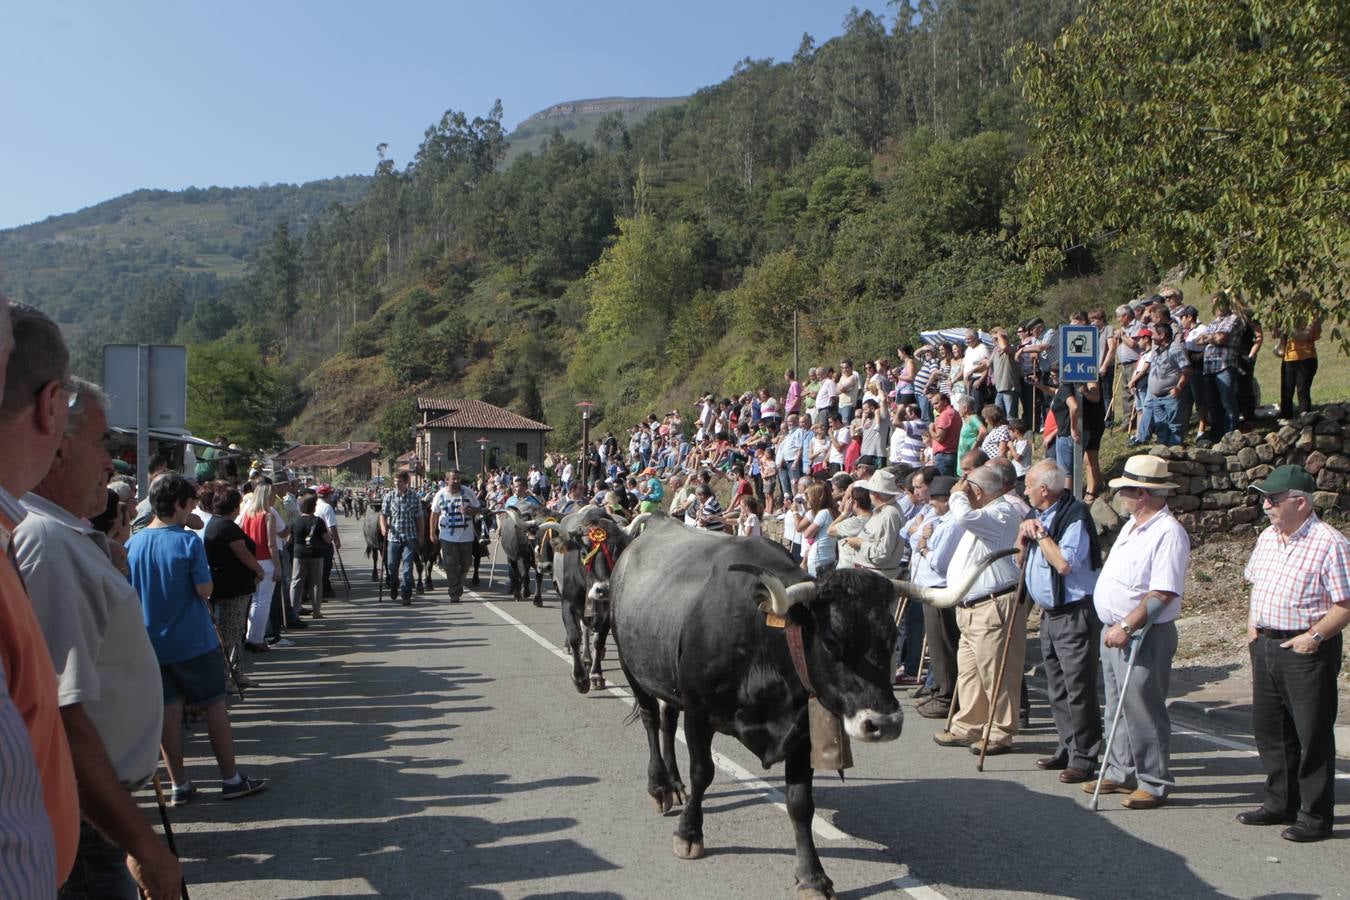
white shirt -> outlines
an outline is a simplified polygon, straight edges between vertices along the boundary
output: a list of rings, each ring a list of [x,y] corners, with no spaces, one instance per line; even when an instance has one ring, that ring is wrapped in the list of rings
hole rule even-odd
[[[828,462],[842,466],[844,463],[844,456],[845,450],[851,441],[851,431],[849,426],[845,425],[834,431],[831,436],[833,441],[830,448],[828,458]],[[845,449],[836,449],[833,442],[837,442]]]
[[[993,552],[1012,548],[1015,544],[1021,519],[1016,507],[1006,494],[979,509],[973,509],[969,498],[964,492],[953,491],[950,498],[948,518],[954,527],[961,527],[964,531],[947,568],[949,585],[957,582],[982,559]],[[997,561],[982,572],[965,596],[969,600],[985,597],[993,593],[1003,593],[1016,587],[1020,574],[1011,556]]]
[[[972,374],[977,366],[988,363],[991,355],[988,347],[982,342],[975,347],[967,347],[963,357],[963,373]],[[986,364],[983,374],[985,378],[989,378],[990,372]]]
[[[1094,592],[1094,606],[1103,625],[1116,624],[1128,616],[1151,590],[1177,594],[1177,600],[1167,605],[1159,615],[1157,623],[1170,622],[1178,617],[1190,550],[1189,535],[1165,506],[1141,526],[1133,516],[1127,520],[1101,570]]]
[[[316,500],[316,508],[315,515],[326,523],[332,534],[337,527],[337,521],[335,512],[333,506],[319,496]]]
[[[833,405],[838,396],[838,389],[835,381],[827,377],[822,380],[816,396],[815,405],[814,409],[819,410],[827,408]]]
[[[457,492],[451,492],[448,486],[440,489],[435,496],[432,503],[432,514],[439,514],[438,535],[440,540],[450,543],[471,543],[475,537],[471,510],[482,508],[476,493],[465,485],[461,485]]]

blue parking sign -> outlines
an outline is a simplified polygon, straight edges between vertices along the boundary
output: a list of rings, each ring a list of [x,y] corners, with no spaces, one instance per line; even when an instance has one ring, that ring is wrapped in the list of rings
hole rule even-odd
[[[1098,380],[1099,342],[1099,331],[1096,326],[1064,325],[1059,328],[1058,340],[1060,381],[1064,383],[1084,383]]]

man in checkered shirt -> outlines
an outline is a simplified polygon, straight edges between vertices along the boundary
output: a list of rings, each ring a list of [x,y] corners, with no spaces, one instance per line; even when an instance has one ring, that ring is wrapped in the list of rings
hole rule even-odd
[[[1261,494],[1263,508],[1272,525],[1261,533],[1244,575],[1252,585],[1248,635],[1252,662],[1254,735],[1266,778],[1266,800],[1260,808],[1238,814],[1238,821],[1247,825],[1288,824],[1281,836],[1295,842],[1319,841],[1332,834],[1336,756],[1333,727],[1337,712],[1337,678],[1341,665],[1342,631],[1350,621],[1350,540],[1315,516],[1312,501],[1316,480],[1301,466],[1287,465],[1276,468],[1264,481],[1251,487]]]
[[[1204,344],[1203,355],[1203,374],[1207,399],[1209,426],[1205,433],[1206,441],[1215,442],[1229,432],[1237,429],[1239,416],[1238,393],[1238,378],[1240,374],[1236,366],[1236,343],[1244,326],[1233,310],[1232,301],[1226,293],[1220,292],[1212,297],[1214,318],[1200,342]]]
[[[396,480],[396,490],[386,495],[383,501],[380,517],[380,532],[387,541],[387,552],[388,581],[391,598],[401,594],[401,605],[408,606],[411,602],[414,557],[422,540],[425,518],[420,496],[410,488],[410,474],[405,470],[398,473]]]

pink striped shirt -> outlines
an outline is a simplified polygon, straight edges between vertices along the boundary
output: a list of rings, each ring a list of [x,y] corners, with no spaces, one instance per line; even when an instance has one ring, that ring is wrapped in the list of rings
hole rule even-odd
[[[1250,623],[1255,626],[1285,631],[1302,631],[1312,627],[1336,605],[1350,605],[1350,541],[1341,532],[1322,521],[1314,514],[1292,535],[1286,539],[1272,526],[1262,531],[1244,573],[1245,579],[1251,583]]]

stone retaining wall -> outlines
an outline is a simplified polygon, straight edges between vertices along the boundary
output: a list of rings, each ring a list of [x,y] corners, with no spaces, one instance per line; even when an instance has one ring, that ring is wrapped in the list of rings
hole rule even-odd
[[[1269,475],[1274,467],[1289,463],[1303,465],[1317,480],[1318,490],[1312,498],[1320,516],[1350,514],[1350,403],[1326,405],[1270,432],[1231,433],[1211,449],[1152,446],[1140,450],[1166,459],[1179,489],[1169,499],[1169,506],[1193,537],[1220,533],[1236,535],[1251,534],[1265,525],[1259,496],[1246,488]],[[1109,519],[1122,513],[1116,500],[1112,500],[1109,511],[1097,503],[1094,513],[1100,524],[1113,531],[1117,524]]]

